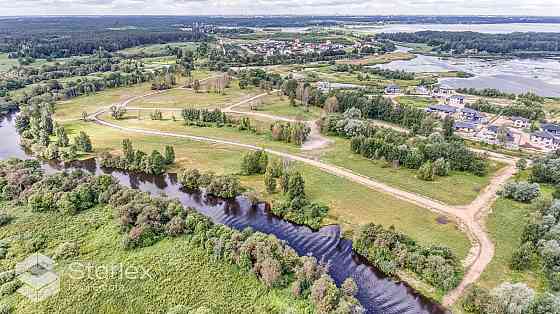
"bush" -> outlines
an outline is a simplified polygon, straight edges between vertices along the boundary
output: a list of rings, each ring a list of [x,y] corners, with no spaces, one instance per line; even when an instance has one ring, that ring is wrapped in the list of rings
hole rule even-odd
[[[530,267],[533,254],[535,251],[533,244],[531,242],[527,242],[522,245],[513,253],[512,258],[510,263],[510,267],[514,270],[525,270]]]
[[[534,295],[534,291],[523,283],[512,284],[510,283],[504,283],[492,290],[490,294],[489,311],[491,313],[515,314],[528,313],[533,301]]]
[[[217,196],[221,198],[234,198],[241,193],[241,187],[239,179],[237,177],[229,175],[222,176],[218,176],[214,177],[208,186],[206,192],[209,194]]]
[[[435,173],[433,165],[431,161],[427,161],[420,167],[417,173],[418,178],[425,181],[433,181],[435,177]]]
[[[433,164],[433,170],[435,175],[440,176],[448,176],[450,171],[450,167],[449,162],[442,158],[438,158]]]
[[[8,270],[1,273],[0,274],[0,285],[2,285],[13,280],[14,280],[15,276],[16,276],[15,271],[12,270]]]
[[[245,175],[264,174],[266,170],[268,163],[268,156],[265,151],[260,150],[260,151],[249,152],[244,155],[241,166],[241,174]]]
[[[12,219],[12,217],[6,213],[2,212],[0,212],[0,227],[4,226],[10,223]]]
[[[527,203],[540,196],[540,188],[539,184],[535,183],[531,184],[527,182],[508,182],[504,187],[499,193],[501,196],[518,201]]]
[[[187,170],[183,172],[181,176],[179,178],[180,183],[186,188],[192,190],[196,190],[200,188],[199,181],[201,176],[200,172],[196,169],[190,169],[192,170]]]
[[[471,285],[466,291],[464,297],[462,301],[462,306],[465,311],[469,313],[479,314],[483,314],[487,313],[487,309],[489,305],[490,299],[490,295],[488,290],[484,288],[475,285]]]
[[[8,282],[1,285],[0,288],[0,296],[5,297],[10,295],[16,292],[16,290],[20,288],[22,284],[21,284],[19,280],[14,280],[9,282]]]
[[[3,303],[1,304],[0,305],[0,314],[8,314],[12,313],[12,307],[8,304]]]
[[[79,245],[75,242],[64,242],[57,247],[52,257],[56,260],[65,260],[76,256],[79,255]]]

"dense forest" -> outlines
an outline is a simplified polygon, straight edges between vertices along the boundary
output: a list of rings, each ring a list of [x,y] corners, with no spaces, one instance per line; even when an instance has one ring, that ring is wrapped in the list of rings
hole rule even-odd
[[[496,53],[501,54],[531,52],[556,52],[560,51],[560,33],[520,33],[498,34],[491,34],[471,32],[431,31],[423,31],[412,33],[387,33],[379,34],[377,38],[387,39],[400,42],[429,44],[435,51],[444,52],[464,53],[470,51],[481,53]]]

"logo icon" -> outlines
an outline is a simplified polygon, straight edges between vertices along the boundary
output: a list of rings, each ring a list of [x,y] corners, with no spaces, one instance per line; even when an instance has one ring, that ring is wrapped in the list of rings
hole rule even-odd
[[[44,300],[53,295],[58,294],[60,287],[60,282],[58,274],[54,270],[55,262],[50,258],[39,253],[35,253],[28,257],[23,261],[17,264],[15,270],[18,275],[18,279],[24,284],[17,292],[31,300],[33,302],[39,302]]]

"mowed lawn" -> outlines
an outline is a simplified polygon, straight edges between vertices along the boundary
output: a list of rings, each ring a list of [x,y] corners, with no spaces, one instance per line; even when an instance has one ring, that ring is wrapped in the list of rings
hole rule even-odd
[[[387,227],[392,226],[425,244],[445,245],[449,247],[461,258],[465,257],[470,247],[468,239],[452,221],[447,224],[440,224],[436,221],[437,215],[425,209],[397,199],[393,197],[303,164],[296,164],[304,173],[307,192],[314,200],[331,206],[330,216],[327,222],[341,224],[345,230],[351,230],[360,225],[371,222],[382,224]],[[122,138],[130,138],[136,147],[146,151],[157,149],[162,151],[165,145],[174,145],[178,163],[171,171],[193,168],[213,171],[217,173],[239,173],[242,155],[247,151],[234,146],[191,141],[186,139],[144,135],[119,131],[89,123],[75,122],[64,124],[72,135],[83,129],[91,136],[96,152],[109,151],[120,154]],[[260,176],[242,178],[243,185],[251,187],[266,199],[273,199],[279,195],[267,195]],[[210,132],[211,128],[200,128],[201,132]]]
[[[201,91],[197,93],[189,89],[175,89],[158,94],[142,98],[134,101],[129,104],[130,107],[151,108],[175,108],[179,109],[186,108],[194,108],[209,109],[226,107],[226,105],[237,103],[258,93],[256,89],[251,88],[245,89],[240,89],[236,81],[233,81],[228,89],[227,87],[224,94]]]
[[[400,96],[395,99],[399,104],[411,106],[419,108],[426,108],[430,105],[438,102],[436,101],[438,100],[434,100],[429,97],[409,96]]]
[[[313,313],[312,306],[301,300],[294,299],[288,288],[270,291],[253,275],[225,262],[213,260],[210,253],[191,243],[186,236],[163,240],[150,247],[131,250],[121,249],[121,236],[112,209],[108,207],[97,207],[73,216],[56,212],[32,213],[29,209],[21,207],[14,208],[0,203],[0,208],[16,218],[8,225],[0,228],[0,239],[11,239],[8,258],[0,260],[0,272],[11,269],[30,254],[26,249],[31,238],[45,237],[46,247],[39,252],[51,256],[57,247],[64,242],[76,242],[79,246],[79,255],[66,260],[58,260],[54,270],[60,275],[60,292],[39,303],[33,303],[17,293],[2,297],[2,302],[11,305],[16,313],[165,313],[175,306],[182,305],[197,309],[205,308],[212,313],[288,313]],[[125,269],[142,269],[140,273],[126,277],[123,273],[107,273],[116,266]],[[90,265],[90,271],[86,273],[85,268],[75,265]]]
[[[505,165],[491,161],[491,168],[488,176],[481,177],[465,172],[451,172],[450,176],[446,177],[438,177],[435,181],[429,182],[421,180],[416,177],[416,171],[402,167],[396,169],[384,161],[368,159],[358,154],[353,154],[350,150],[350,140],[333,137],[334,144],[323,150],[315,153],[322,160],[351,170],[379,181],[401,189],[429,197],[446,203],[452,205],[462,205],[467,204],[474,200],[482,189],[488,185],[493,174]]]

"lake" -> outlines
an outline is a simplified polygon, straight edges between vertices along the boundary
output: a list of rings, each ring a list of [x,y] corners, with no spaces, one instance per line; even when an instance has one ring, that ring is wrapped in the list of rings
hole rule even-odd
[[[404,61],[396,61],[376,66],[381,68],[393,70],[401,70],[418,73],[425,72],[437,72],[460,71],[466,72],[476,75],[471,78],[444,78],[439,81],[456,88],[495,88],[505,92],[516,93],[533,92],[541,96],[560,97],[560,60],[554,59],[521,59],[517,58],[511,59],[486,60],[478,58],[442,58],[433,56],[417,55],[415,59]],[[410,48],[399,47],[398,51],[410,51]]]

